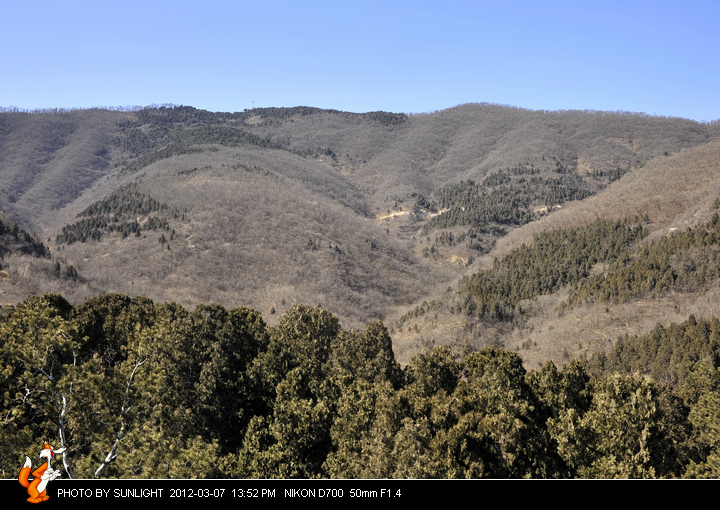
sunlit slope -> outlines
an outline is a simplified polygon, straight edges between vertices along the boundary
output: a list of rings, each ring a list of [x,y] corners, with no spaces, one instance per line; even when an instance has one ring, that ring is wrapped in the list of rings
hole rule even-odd
[[[448,280],[452,275],[417,258],[414,253],[362,213],[364,205],[339,175],[320,172],[305,160],[288,153],[269,154],[255,149],[232,149],[219,147],[209,153],[178,156],[152,164],[137,175],[138,191],[168,205],[168,212],[152,213],[168,220],[167,228],[143,231],[138,237],[107,233],[101,239],[57,245],[58,253],[87,280],[90,293],[111,291],[144,295],[158,301],[173,300],[183,303],[216,302],[255,306],[267,315],[283,312],[296,302],[324,306],[355,328],[368,318],[384,318],[387,311],[407,306],[438,282]]]
[[[507,323],[487,323],[465,315],[450,313],[449,307],[459,299],[455,293],[435,297],[436,309],[407,322],[395,331],[394,338],[401,352],[411,353],[425,346],[449,341],[456,344],[486,345],[491,344],[521,350],[526,363],[533,364],[551,358],[559,362],[597,350],[608,349],[621,334],[644,334],[657,324],[681,320],[691,313],[705,317],[719,314],[718,282],[708,281],[699,288],[678,287],[665,292],[654,292],[620,303],[605,302],[577,304],[569,308],[561,305],[569,298],[566,290],[543,295],[522,305],[525,313],[522,319]],[[469,270],[469,274],[493,267],[493,262],[506,256],[524,245],[531,245],[536,235],[545,232],[589,225],[599,220],[615,221],[625,218],[638,218],[649,232],[641,244],[706,223],[718,209],[720,190],[720,144],[715,141],[700,146],[657,158],[632,171],[595,196],[569,204],[548,216],[514,230],[498,241],[495,249]]]
[[[654,225],[692,220],[690,205],[702,194],[709,201],[713,191],[692,176],[701,174],[709,156],[691,150],[714,139],[716,127],[686,120],[620,113],[584,112],[544,112],[484,104],[471,104],[433,113],[409,115],[380,112],[357,114],[305,107],[260,109],[234,113],[212,113],[188,107],[150,108],[134,111],[81,110],[36,113],[8,112],[0,114],[0,206],[7,216],[48,245],[52,258],[40,261],[19,254],[6,257],[2,282],[8,299],[53,290],[77,302],[99,293],[114,291],[191,305],[212,300],[231,306],[247,304],[272,317],[296,302],[322,305],[353,327],[373,318],[391,321],[422,301],[433,299],[466,272],[483,266],[485,259],[465,268],[493,244],[482,238],[479,249],[463,245],[426,257],[432,239],[421,232],[438,189],[470,179],[479,183],[499,170],[523,165],[550,174],[557,171],[580,176],[623,168],[625,177],[581,204],[567,203],[548,216],[517,229],[506,225],[494,230],[498,242],[490,259],[532,239],[532,233],[601,216],[648,212]],[[134,196],[163,206],[152,211],[130,206],[89,214],[132,185]],[[699,167],[676,183],[671,178],[694,153]],[[465,227],[434,230],[433,236],[463,236]],[[437,333],[450,339],[454,334],[451,329]],[[658,178],[648,191],[650,174]]]

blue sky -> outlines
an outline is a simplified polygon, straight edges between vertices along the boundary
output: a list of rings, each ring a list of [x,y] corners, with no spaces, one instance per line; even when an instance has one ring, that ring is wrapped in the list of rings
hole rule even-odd
[[[137,106],[168,103],[189,105],[213,111],[239,111],[252,107],[311,106],[358,112],[381,110],[412,113],[435,111],[469,102],[488,102],[534,109],[620,110],[709,121],[720,119],[720,1],[559,1],[363,0],[252,1],[196,0],[0,0],[0,105],[30,109],[54,107]]]

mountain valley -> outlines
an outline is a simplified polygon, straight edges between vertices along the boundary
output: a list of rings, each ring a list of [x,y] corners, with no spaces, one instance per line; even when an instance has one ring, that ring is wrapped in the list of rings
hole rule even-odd
[[[658,323],[680,322],[692,314],[705,317],[719,316],[716,279],[636,295],[620,304],[594,299],[567,305],[573,282],[523,296],[512,314],[482,313],[469,303],[462,283],[542,234],[566,228],[583,228],[597,221],[635,221],[648,231],[626,249],[709,222],[720,196],[720,132],[719,125],[621,112],[547,112],[485,104],[468,104],[437,112],[415,115],[375,112],[359,114],[306,107],[254,109],[235,113],[210,112],[174,105],[123,110],[3,111],[0,115],[0,219],[48,247],[45,255],[23,253],[5,237],[0,282],[0,303],[11,306],[32,295],[55,291],[75,304],[105,292],[147,297],[156,302],[174,301],[191,309],[203,302],[255,308],[270,324],[297,303],[319,306],[336,315],[343,327],[362,330],[369,321],[380,320],[389,328],[398,360],[405,364],[413,354],[436,345],[452,345],[457,351],[492,346],[517,350],[532,369],[550,359],[558,364],[610,348],[621,334],[645,334]],[[613,265],[605,259],[594,270]]]

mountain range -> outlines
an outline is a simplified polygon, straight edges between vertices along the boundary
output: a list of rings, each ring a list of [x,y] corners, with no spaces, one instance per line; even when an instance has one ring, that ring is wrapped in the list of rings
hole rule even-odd
[[[297,303],[319,306],[336,315],[344,328],[364,329],[367,322],[378,319],[388,326],[399,362],[433,345],[449,345],[458,350],[495,346],[519,351],[526,365],[535,368],[550,359],[560,363],[610,349],[621,335],[645,334],[660,324],[720,315],[718,278],[698,268],[712,268],[716,245],[671,253],[660,241],[710,226],[720,206],[720,124],[623,112],[540,111],[490,104],[468,104],[427,114],[354,113],[305,107],[252,109],[234,113],[212,112],[172,104],[145,108],[23,111],[5,108],[0,114],[0,304],[8,306],[40,293],[57,292],[74,304],[103,293],[119,293],[192,307],[202,303],[252,307],[271,323]],[[602,287],[653,250],[665,250],[673,275],[668,285],[648,284],[626,292],[600,294]],[[545,261],[542,270],[522,272],[538,260]],[[612,240],[621,235],[608,249],[598,239]],[[545,283],[543,271],[559,274]],[[651,282],[648,269],[637,278]],[[579,242],[587,250],[572,255]],[[559,254],[569,245],[567,262]]]

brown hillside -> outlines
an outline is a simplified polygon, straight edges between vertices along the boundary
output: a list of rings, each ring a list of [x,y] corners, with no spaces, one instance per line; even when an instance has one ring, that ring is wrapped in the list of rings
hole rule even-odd
[[[717,157],[716,128],[688,120],[609,112],[544,112],[484,104],[468,104],[436,113],[409,116],[379,112],[356,114],[303,107],[253,110],[231,114],[207,112],[188,107],[150,108],[137,111],[84,110],[36,113],[0,112],[0,210],[51,247],[52,258],[41,260],[14,253],[6,255],[0,285],[9,303],[28,295],[49,291],[60,292],[76,303],[101,292],[121,292],[191,305],[212,300],[228,306],[247,305],[260,309],[269,321],[296,302],[322,305],[339,316],[344,325],[355,328],[376,317],[389,323],[417,303],[436,297],[462,275],[531,238],[534,232],[604,216],[649,213],[655,229],[685,226],[706,213],[719,190],[712,175]],[[545,178],[555,177],[558,167],[568,175],[588,176],[594,172],[631,168],[623,178],[581,203],[563,203],[559,210],[519,228],[502,224],[472,242],[454,243],[468,233],[464,225],[441,228],[424,237],[421,228],[432,215],[433,194],[446,185],[468,180],[479,182],[494,172],[519,165],[539,170]],[[159,202],[165,209],[134,215],[119,209],[84,217],[77,216],[133,183],[138,196]],[[501,342],[507,332],[477,335],[471,324],[449,327],[456,317],[436,329],[436,342],[460,342],[468,330],[476,337]],[[422,334],[403,331],[396,340],[413,346],[429,344]],[[110,225],[134,225],[141,231],[126,237],[110,231]],[[60,240],[64,227],[88,238],[73,243]],[[588,188],[593,193],[605,184],[593,181]],[[497,240],[496,248],[487,258],[481,255]]]
[[[417,351],[430,346],[450,342],[458,348],[463,345],[496,345],[520,351],[528,367],[535,368],[550,358],[559,363],[597,351],[609,349],[622,334],[645,334],[657,324],[683,321],[690,313],[702,318],[720,315],[719,286],[717,282],[703,288],[701,293],[678,291],[621,304],[599,304],[578,306],[568,310],[559,305],[567,298],[565,293],[542,296],[537,301],[523,304],[528,313],[528,320],[508,325],[493,326],[451,314],[444,308],[409,322],[393,333],[401,360],[405,361]],[[491,266],[493,262],[525,243],[531,243],[535,235],[544,231],[587,224],[600,218],[611,219],[648,215],[650,233],[646,241],[705,222],[717,211],[716,201],[720,194],[720,141],[712,142],[655,159],[629,173],[601,192],[580,202],[571,203],[550,215],[512,231],[497,242],[496,248],[470,269],[470,273]]]

